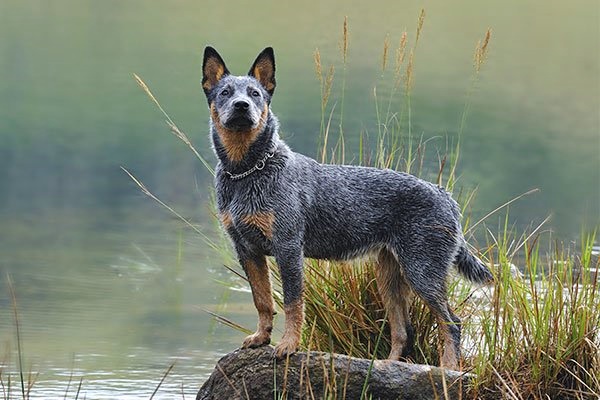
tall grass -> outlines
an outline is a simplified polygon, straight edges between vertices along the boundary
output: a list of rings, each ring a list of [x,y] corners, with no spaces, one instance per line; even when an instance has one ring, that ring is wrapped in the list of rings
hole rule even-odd
[[[474,391],[482,396],[494,389],[505,393],[510,398],[588,398],[600,396],[600,308],[598,272],[598,260],[593,261],[592,248],[595,238],[595,234],[584,235],[579,252],[552,241],[547,245],[548,253],[542,254],[540,239],[525,242],[524,256],[520,259],[524,269],[524,277],[515,276],[511,272],[512,261],[507,255],[507,240],[510,234],[497,241],[489,255],[500,265],[496,272],[497,284],[481,310],[474,310],[474,323],[469,332],[475,343],[475,350],[467,360],[478,374]]]

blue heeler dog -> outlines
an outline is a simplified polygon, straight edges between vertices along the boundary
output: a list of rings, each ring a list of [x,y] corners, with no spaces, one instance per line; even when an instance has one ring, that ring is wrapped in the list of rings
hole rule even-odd
[[[291,150],[278,136],[278,119],[269,108],[276,84],[273,48],[266,48],[258,55],[247,76],[232,76],[215,48],[205,47],[202,85],[208,101],[211,116],[210,129],[214,150],[218,158],[215,181],[219,216],[222,224],[231,238],[241,264],[248,278],[259,319],[257,331],[244,340],[242,347],[255,347],[270,344],[274,311],[269,270],[264,257],[273,255],[279,267],[283,285],[285,324],[284,336],[275,349],[276,357],[283,357],[298,350],[304,316],[303,295],[303,257],[321,259],[342,260],[372,254],[378,257],[377,284],[386,308],[391,330],[391,359],[400,359],[407,341],[408,311],[411,292],[416,293],[427,305],[437,318],[444,347],[440,365],[458,370],[460,357],[460,321],[448,307],[446,281],[449,267],[454,264],[460,273],[472,281],[483,283],[493,278],[484,264],[469,251],[461,230],[459,206],[444,189],[405,173],[358,166],[325,165]]]

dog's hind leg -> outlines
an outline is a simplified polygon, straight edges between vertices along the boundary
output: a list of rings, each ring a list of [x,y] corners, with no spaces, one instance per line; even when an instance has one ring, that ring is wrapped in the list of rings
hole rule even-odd
[[[460,370],[460,349],[461,327],[461,322],[459,318],[453,314],[446,301],[445,306],[445,313],[443,310],[443,304],[440,304],[433,307],[429,305],[436,316],[438,323],[438,327],[443,343],[443,349],[441,353],[440,366],[446,368],[456,370]]]
[[[437,320],[440,338],[443,343],[443,349],[440,353],[440,366],[451,369],[459,370],[460,356],[460,340],[461,334],[460,319],[452,313],[447,300],[446,277],[447,267],[433,268],[433,260],[425,260],[421,259],[419,263],[406,264],[405,273],[405,277],[414,291],[425,303],[433,313]]]
[[[385,249],[381,249],[378,255],[378,264],[375,269],[375,273],[378,289],[383,301],[386,310],[391,333],[391,351],[387,359],[398,360],[410,350],[410,338],[409,334],[412,334],[412,327],[410,323],[409,310],[412,294],[409,286],[403,276],[402,268],[392,253]]]
[[[253,334],[245,338],[241,348],[251,348],[265,345],[270,343],[273,324],[274,306],[271,287],[270,272],[264,256],[260,256],[253,259],[243,260],[242,265],[251,287],[254,303],[259,317],[257,331]]]

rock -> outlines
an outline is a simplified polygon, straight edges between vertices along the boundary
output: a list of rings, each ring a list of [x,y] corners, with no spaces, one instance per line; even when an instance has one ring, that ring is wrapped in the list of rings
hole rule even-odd
[[[464,389],[472,375],[430,366],[385,360],[376,360],[371,364],[371,360],[354,358],[343,355],[318,352],[299,352],[290,356],[288,360],[275,360],[272,346],[267,346],[255,349],[237,350],[226,355],[218,361],[214,371],[198,392],[196,400],[273,399],[321,399],[325,398],[346,399],[360,399],[365,381],[368,375],[366,398],[379,399],[409,399],[413,400],[447,398],[453,399],[464,398]],[[444,379],[448,396],[444,396]]]

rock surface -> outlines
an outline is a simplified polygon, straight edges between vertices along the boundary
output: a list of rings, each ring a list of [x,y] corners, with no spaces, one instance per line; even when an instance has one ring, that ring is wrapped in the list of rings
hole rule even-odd
[[[359,359],[342,355],[317,352],[295,353],[286,360],[275,360],[273,347],[267,346],[255,349],[237,350],[220,359],[211,375],[198,392],[196,400],[271,399],[320,399],[324,398],[347,399],[360,399],[366,381],[366,398],[379,399],[409,399],[414,400],[444,398],[456,399],[461,398],[461,392],[470,379],[470,375],[430,366],[404,363],[396,361]],[[447,398],[443,393],[447,389]]]

